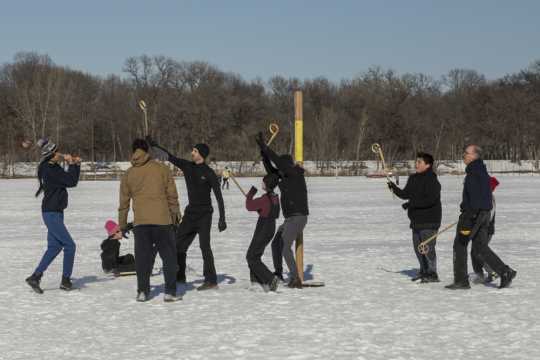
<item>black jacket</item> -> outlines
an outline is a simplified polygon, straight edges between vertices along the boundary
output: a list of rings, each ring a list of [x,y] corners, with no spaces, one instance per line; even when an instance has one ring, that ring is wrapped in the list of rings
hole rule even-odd
[[[280,181],[278,185],[281,195],[281,204],[284,217],[287,218],[296,215],[309,215],[308,199],[307,194],[307,187],[304,174],[304,169],[278,155],[268,147],[262,147],[263,163],[268,174],[275,173],[280,176]],[[277,166],[275,167],[271,164],[273,163]]]
[[[189,204],[185,211],[185,216],[213,212],[213,209],[210,194],[212,189],[216,198],[218,204],[220,219],[225,219],[225,208],[220,185],[216,174],[206,163],[198,164],[184,159],[178,158],[168,152],[168,160],[174,165],[182,170],[186,182]]]
[[[38,177],[40,178],[43,185],[44,195],[42,202],[42,212],[62,212],[68,207],[68,194],[66,188],[74,187],[78,184],[80,173],[80,165],[70,164],[67,172],[59,165],[56,163],[44,162],[38,166]]]
[[[470,163],[466,168],[466,176],[464,181],[464,185],[462,198],[462,202],[460,206],[462,211],[476,213],[481,210],[491,210],[493,206],[493,201],[492,192],[490,186],[490,178],[483,160],[479,159]]]
[[[393,192],[400,198],[409,200],[407,209],[411,229],[437,229],[441,226],[442,210],[440,196],[441,190],[441,186],[435,173],[430,169],[423,173],[417,173],[410,176],[404,189],[394,186],[392,188]]]

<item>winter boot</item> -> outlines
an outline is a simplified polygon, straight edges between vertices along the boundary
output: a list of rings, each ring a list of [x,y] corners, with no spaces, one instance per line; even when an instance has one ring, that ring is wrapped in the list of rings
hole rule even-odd
[[[467,282],[459,283],[455,283],[445,286],[446,289],[455,290],[463,290],[470,289],[470,285],[468,281]]]
[[[70,278],[68,277],[63,276],[61,281],[60,288],[61,289],[66,291],[70,291],[74,289],[73,285]]]
[[[302,283],[300,279],[298,278],[295,278],[291,279],[287,286],[290,288],[294,288],[301,289],[302,287]]]
[[[274,274],[280,281],[285,282],[284,278],[282,273],[278,272],[274,272]]]
[[[439,278],[437,273],[433,273],[425,276],[421,279],[421,283],[436,283],[440,282]]]
[[[218,285],[214,283],[204,282],[201,286],[197,287],[197,291],[202,291],[214,289],[218,290]]]
[[[510,286],[512,282],[512,280],[516,277],[517,273],[516,271],[507,266],[505,271],[501,274],[501,277],[499,289],[505,288]]]
[[[40,286],[40,282],[42,275],[43,274],[33,274],[29,277],[25,279],[26,282],[35,292],[39,294],[43,294],[43,291]]]
[[[276,292],[278,288],[280,279],[276,276],[274,276],[269,285],[269,290],[273,292]]]

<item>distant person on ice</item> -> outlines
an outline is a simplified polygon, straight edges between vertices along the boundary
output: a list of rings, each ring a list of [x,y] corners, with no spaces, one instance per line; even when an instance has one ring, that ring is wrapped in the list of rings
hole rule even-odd
[[[291,275],[288,286],[292,288],[302,288],[302,282],[298,274],[294,254],[292,250],[292,246],[297,238],[303,231],[307,223],[309,214],[308,203],[307,188],[304,174],[305,170],[294,162],[291,155],[287,154],[282,155],[278,155],[265,144],[262,133],[259,133],[256,140],[261,150],[263,158],[263,163],[268,174],[277,174],[280,178],[279,187],[281,195],[281,206],[285,220],[283,224],[282,231],[277,234],[273,242],[272,247],[275,271],[278,277],[282,277],[282,266],[281,253],[285,259]]]
[[[222,190],[226,189],[229,190],[229,181],[231,174],[231,172],[229,168],[227,167],[223,170],[222,175],[222,179],[223,181],[222,186]]]
[[[155,253],[154,246],[162,259],[165,284],[164,302],[171,302],[182,299],[176,295],[176,278],[177,264],[173,225],[180,222],[181,217],[176,186],[171,172],[167,166],[151,158],[148,153],[149,147],[146,141],[142,139],[136,139],[132,146],[133,153],[131,161],[132,167],[123,175],[120,185],[119,224],[121,229],[126,230],[131,200],[134,214],[135,262],[137,277],[137,301],[143,302],[149,300],[150,286],[150,278],[154,262]]]
[[[147,137],[148,143],[162,150],[168,154],[168,160],[183,172],[187,188],[189,203],[185,209],[183,219],[177,231],[177,248],[179,269],[177,275],[177,282],[186,283],[186,262],[187,252],[195,237],[199,234],[199,242],[202,253],[204,265],[204,283],[197,290],[217,289],[217,277],[211,245],[211,229],[213,210],[210,194],[212,190],[217,200],[219,211],[219,217],[218,228],[220,232],[226,230],[227,226],[225,216],[225,209],[220,186],[216,174],[205,162],[211,151],[206,144],[196,144],[191,151],[192,161],[175,157],[151,138]]]
[[[498,275],[476,254],[471,248],[471,257],[473,269],[476,275],[474,282],[477,283],[491,283]],[[495,232],[495,226],[496,206],[495,195],[493,194],[495,190],[499,184],[499,181],[494,177],[490,177],[490,187],[492,194],[492,201],[493,207],[491,211],[490,217],[490,221],[488,229],[488,237],[487,244],[489,244]],[[487,273],[487,278],[484,274],[484,268]]]
[[[489,232],[489,226],[491,218],[491,211],[493,207],[492,192],[490,186],[490,179],[485,165],[481,157],[481,148],[476,145],[470,145],[465,148],[463,159],[466,165],[466,174],[462,197],[461,210],[454,243],[454,283],[445,287],[449,289],[470,289],[467,266],[467,247],[470,240],[472,241],[472,253],[501,277],[499,288],[509,287],[517,272],[504,263],[488,246]]]
[[[421,280],[422,283],[435,282],[439,282],[437,270],[436,245],[436,239],[432,241],[428,244],[429,248],[427,254],[421,254],[418,249],[420,243],[437,233],[441,223],[442,212],[441,201],[441,186],[433,169],[433,165],[434,161],[433,156],[427,153],[419,152],[416,157],[416,173],[410,176],[404,189],[400,189],[396,184],[391,181],[388,182],[388,186],[393,193],[400,198],[408,201],[402,205],[403,209],[407,211],[412,231],[413,244],[414,250],[420,265],[420,271],[412,280],[414,281]]]
[[[39,189],[36,193],[36,198],[43,192],[43,198],[41,207],[43,220],[47,228],[47,249],[34,273],[25,280],[37,293],[44,293],[39,284],[43,274],[59,253],[64,252],[62,279],[59,288],[65,290],[74,289],[71,280],[76,249],[76,245],[64,224],[64,211],[68,205],[68,195],[67,188],[77,187],[80,173],[80,158],[65,154],[59,154],[57,145],[43,138],[37,144],[41,149],[41,158],[38,168]],[[62,158],[68,165],[67,172],[60,164]]]
[[[263,254],[266,247],[273,238],[276,226],[276,220],[279,216],[280,208],[279,197],[273,192],[279,181],[278,174],[268,174],[263,179],[263,189],[266,193],[254,200],[257,189],[253,186],[246,196],[246,209],[249,211],[257,211],[259,216],[254,234],[251,243],[247,252],[246,257],[250,271],[250,278],[252,283],[258,283],[268,290],[272,291],[276,291],[278,287],[279,278],[272,273],[261,260]]]
[[[111,272],[118,273],[135,272],[135,257],[131,254],[127,254],[120,256],[120,247],[121,245],[120,240],[123,238],[127,238],[126,233],[133,229],[133,224],[129,223],[123,231],[117,223],[111,220],[106,222],[105,226],[108,236],[101,244],[102,254],[101,252],[102,265],[102,269],[107,273]]]

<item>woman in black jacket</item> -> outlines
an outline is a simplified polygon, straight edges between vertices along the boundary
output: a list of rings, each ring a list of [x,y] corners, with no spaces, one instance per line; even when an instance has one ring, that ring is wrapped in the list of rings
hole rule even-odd
[[[37,293],[43,293],[40,284],[41,276],[59,253],[64,250],[63,274],[60,289],[69,290],[73,288],[71,281],[76,245],[64,224],[64,211],[68,205],[68,197],[67,188],[75,187],[79,181],[80,169],[80,158],[75,158],[70,155],[63,155],[58,153],[56,144],[41,139],[38,143],[42,151],[42,158],[38,167],[39,188],[36,193],[36,197],[43,193],[42,208],[42,217],[48,230],[47,239],[47,248],[38,266],[32,275],[25,280]],[[67,172],[59,164],[62,158],[69,164]]]

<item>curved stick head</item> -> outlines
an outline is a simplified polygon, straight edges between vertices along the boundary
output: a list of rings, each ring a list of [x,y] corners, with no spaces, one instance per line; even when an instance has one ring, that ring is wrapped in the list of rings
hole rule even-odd
[[[381,147],[380,144],[376,143],[375,143],[373,144],[372,144],[371,148],[372,152],[377,154],[381,151]]]
[[[140,100],[138,104],[139,104],[140,109],[144,112],[146,112],[147,108],[147,106],[144,100]]]
[[[269,130],[272,135],[277,134],[279,131],[280,130],[278,124],[274,123],[271,123],[269,126]]]
[[[427,255],[429,252],[429,248],[428,244],[426,244],[422,243],[418,245],[418,252],[423,255]]]

